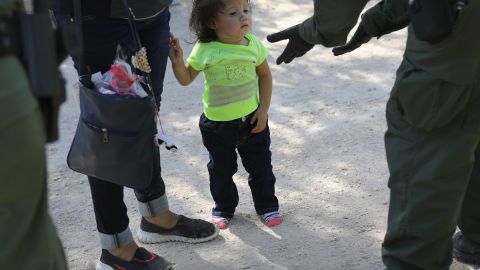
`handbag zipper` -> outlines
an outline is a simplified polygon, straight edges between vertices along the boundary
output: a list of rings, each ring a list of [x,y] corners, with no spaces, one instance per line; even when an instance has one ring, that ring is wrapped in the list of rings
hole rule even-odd
[[[82,118],[82,122],[88,127],[96,132],[101,133],[102,135],[102,139],[104,143],[108,143],[109,141],[109,135],[111,134],[124,137],[134,137],[138,134],[136,132],[132,132],[124,131],[119,130],[109,129],[105,127],[100,127],[94,124],[88,122]]]

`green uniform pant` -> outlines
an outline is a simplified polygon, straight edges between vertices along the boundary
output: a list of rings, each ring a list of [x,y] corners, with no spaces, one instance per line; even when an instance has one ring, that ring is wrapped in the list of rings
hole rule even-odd
[[[397,78],[387,105],[387,117],[388,129],[385,136],[385,143],[390,175],[388,186],[391,190],[387,232],[383,244],[382,255],[384,263],[389,270],[448,270],[452,260],[452,237],[457,225],[469,240],[480,243],[480,84],[456,85],[433,77],[426,72],[415,67],[405,58],[397,73]]]
[[[0,191],[0,269],[29,270],[35,269],[50,270],[60,270],[67,269],[64,253],[47,209],[46,163],[44,150],[45,138],[41,115],[29,90],[26,78],[17,60],[12,57],[0,58],[0,79],[2,85],[0,91]]]

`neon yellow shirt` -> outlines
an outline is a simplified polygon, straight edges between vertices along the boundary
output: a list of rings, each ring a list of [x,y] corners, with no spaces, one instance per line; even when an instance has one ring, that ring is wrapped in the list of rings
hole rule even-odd
[[[204,108],[204,113],[207,118],[214,121],[228,121],[240,118],[249,114],[256,110],[259,104],[259,97],[258,76],[255,68],[264,62],[269,53],[267,49],[254,34],[249,33],[245,37],[248,41],[248,45],[227,44],[215,41],[205,43],[197,42],[194,47],[187,61],[193,69],[203,72],[205,79],[205,90],[202,97]]]

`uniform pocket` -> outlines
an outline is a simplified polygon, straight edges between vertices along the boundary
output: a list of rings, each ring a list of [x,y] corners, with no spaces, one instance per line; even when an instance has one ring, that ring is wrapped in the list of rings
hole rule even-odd
[[[461,120],[463,116],[472,91],[471,87],[467,85],[456,85],[440,79],[435,78],[426,72],[415,68],[410,64],[405,59],[397,74],[397,80],[392,90],[391,98],[396,101],[399,112],[409,124],[418,129],[428,132],[455,123],[461,125]]]

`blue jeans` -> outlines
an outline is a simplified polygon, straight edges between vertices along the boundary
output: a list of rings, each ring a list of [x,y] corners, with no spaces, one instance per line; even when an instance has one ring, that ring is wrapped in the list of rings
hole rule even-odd
[[[135,43],[127,20],[106,18],[87,15],[83,17],[83,29],[84,45],[83,60],[88,69],[80,66],[78,59],[74,58],[75,66],[83,84],[88,85],[89,81],[88,74],[108,71],[115,58],[118,44],[131,56],[135,51]],[[142,44],[146,48],[149,62],[152,70],[150,74],[151,82],[156,100],[159,107],[168,57],[169,47],[168,41],[170,28],[169,24],[170,18],[170,13],[167,7],[162,13],[151,19],[136,21],[137,30]],[[93,202],[98,231],[103,234],[111,235],[123,232],[128,228],[129,221],[126,206],[123,200],[123,186],[121,186],[89,176],[89,181]],[[152,215],[159,214],[158,211],[168,211],[168,202],[165,195],[165,186],[161,174],[159,150],[155,147],[153,180],[146,190],[135,190],[135,195],[140,203],[158,202],[151,212]],[[61,24],[68,17],[61,14],[55,14],[57,21]],[[150,204],[147,208],[152,208]]]
[[[259,215],[278,210],[279,206],[278,201],[275,195],[275,185],[276,179],[272,170],[270,144],[270,134],[268,125],[261,133],[251,133],[253,126],[250,122],[251,115],[245,118],[222,122],[210,121],[203,113],[200,119],[199,124],[203,142],[209,153],[210,160],[207,166],[210,178],[210,188],[211,194],[215,202],[215,206],[212,210],[212,215],[232,218],[239,199],[237,188],[233,180],[233,176],[237,171],[237,150],[240,156],[245,169],[249,175],[248,182],[252,194],[255,210]]]

